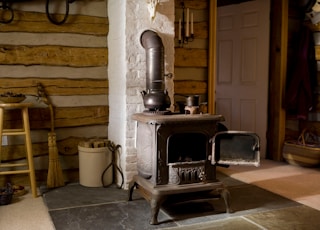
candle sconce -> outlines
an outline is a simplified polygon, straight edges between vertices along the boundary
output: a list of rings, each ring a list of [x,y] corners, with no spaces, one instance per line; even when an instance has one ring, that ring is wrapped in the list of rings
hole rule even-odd
[[[182,47],[186,44],[193,41],[194,39],[194,33],[193,22],[194,24],[193,17],[193,13],[192,11],[190,15],[189,8],[185,8],[184,2],[182,1],[181,0],[180,5],[182,9],[182,18],[179,19],[178,39],[179,46]],[[185,13],[185,9],[186,11],[186,16]]]

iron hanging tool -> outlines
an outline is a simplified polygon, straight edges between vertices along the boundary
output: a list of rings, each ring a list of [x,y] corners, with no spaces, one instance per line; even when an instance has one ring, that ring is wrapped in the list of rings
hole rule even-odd
[[[0,23],[7,24],[11,23],[13,21],[14,17],[14,12],[13,10],[9,5],[7,1],[8,0],[1,0],[2,3],[0,7],[1,13],[2,14],[1,17]],[[7,14],[5,13],[9,13],[9,17],[10,16],[8,19],[4,19],[2,18],[3,14]]]
[[[65,23],[68,17],[69,13],[69,4],[73,3],[76,0],[65,0],[66,5],[65,8],[65,13],[64,18],[60,21],[57,20],[52,17],[49,11],[50,0],[47,0],[46,3],[46,13],[47,17],[51,23],[55,24],[56,25],[61,25]]]
[[[104,175],[112,165],[113,166],[116,168],[113,168],[113,178],[115,175],[115,171],[118,170],[121,176],[122,180],[122,181],[120,186],[117,186],[119,189],[122,188],[124,182],[124,178],[123,174],[121,170],[118,166],[116,162],[116,155],[115,155],[119,148],[121,148],[121,145],[116,145],[113,143],[112,142],[108,142],[107,146],[110,151],[111,151],[112,155],[112,161],[106,168],[103,172],[101,176],[101,181],[103,185],[103,187],[109,187],[105,185],[104,182],[103,177],[104,179]]]

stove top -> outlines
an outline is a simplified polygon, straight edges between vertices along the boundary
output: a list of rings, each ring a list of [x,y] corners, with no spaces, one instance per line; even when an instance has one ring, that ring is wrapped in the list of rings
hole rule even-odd
[[[151,115],[152,114],[141,113],[137,113],[132,115],[132,119],[140,122],[152,124],[158,124],[173,123],[177,123],[182,122],[180,123],[189,122],[195,122],[210,121],[221,122],[225,120],[223,116],[222,115],[202,114],[180,114],[172,113],[164,115],[155,113]]]

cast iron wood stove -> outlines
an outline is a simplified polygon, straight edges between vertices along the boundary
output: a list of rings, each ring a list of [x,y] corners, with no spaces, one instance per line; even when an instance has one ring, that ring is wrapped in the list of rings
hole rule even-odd
[[[170,99],[164,85],[164,47],[160,37],[155,31],[147,30],[141,34],[140,41],[146,52],[146,91],[142,92],[144,105],[147,110],[143,113],[133,115],[133,119],[137,121],[137,134],[136,139],[138,175],[135,175],[129,185],[129,200],[132,200],[132,195],[134,188],[138,189],[144,198],[150,202],[151,208],[151,217],[150,224],[158,224],[157,218],[161,204],[166,200],[168,196],[178,195],[182,197],[190,194],[187,199],[195,199],[200,195],[216,194],[224,199],[227,212],[231,212],[229,201],[229,192],[216,177],[216,165],[251,164],[258,166],[259,162],[259,140],[256,135],[244,132],[220,132],[217,124],[225,119],[220,115],[198,114],[171,114],[167,109],[170,105]]]
[[[208,195],[212,198],[223,197],[226,207],[226,212],[231,212],[229,201],[229,193],[225,186],[216,177],[216,166],[225,162],[230,163],[235,160],[238,161],[234,164],[253,164],[257,165],[259,160],[258,156],[259,143],[256,139],[252,144],[252,139],[243,143],[249,144],[249,151],[243,150],[245,157],[239,160],[238,155],[234,158],[229,154],[234,150],[231,148],[227,148],[226,160],[216,148],[228,146],[234,141],[234,133],[230,136],[229,132],[221,132],[224,134],[219,137],[219,144],[214,144],[210,143],[218,132],[217,124],[225,119],[220,115],[198,114],[189,115],[183,114],[162,115],[154,114],[142,113],[133,115],[132,119],[137,121],[136,145],[137,151],[137,159],[138,175],[135,175],[129,185],[129,200],[132,200],[132,194],[135,187],[141,194],[151,204],[151,217],[150,224],[158,224],[157,218],[161,204],[171,195],[187,195],[190,200],[197,199],[198,194]]]

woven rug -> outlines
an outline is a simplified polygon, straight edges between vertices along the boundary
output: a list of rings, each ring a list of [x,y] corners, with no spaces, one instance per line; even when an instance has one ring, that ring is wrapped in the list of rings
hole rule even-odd
[[[43,198],[47,206],[56,230],[105,229],[111,230],[116,229],[136,230],[149,229],[235,229],[239,230],[244,229],[248,230],[253,229],[318,229],[320,225],[320,212],[255,186],[238,181],[219,173],[218,177],[229,189],[231,196],[231,208],[235,211],[231,214],[225,213],[225,206],[222,199],[218,199],[209,201],[176,203],[171,201],[170,203],[166,202],[161,209],[158,218],[160,225],[150,225],[150,206],[148,202],[139,196],[138,192],[134,192],[133,201],[127,201],[127,191],[119,189],[114,186],[106,188],[90,188],[82,186],[78,184],[69,184],[60,188],[44,192]]]

